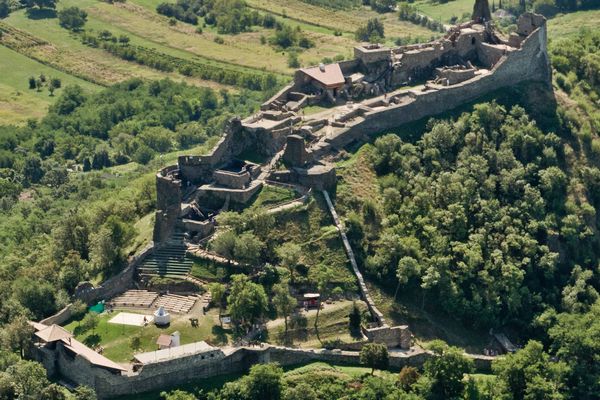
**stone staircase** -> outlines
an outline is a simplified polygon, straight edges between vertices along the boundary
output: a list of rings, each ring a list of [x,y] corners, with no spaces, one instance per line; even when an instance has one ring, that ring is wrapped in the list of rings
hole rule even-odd
[[[138,273],[142,276],[155,276],[173,278],[185,279],[189,273],[193,264],[192,260],[186,256],[187,247],[183,239],[183,233],[177,232],[172,235],[170,239],[159,248],[155,249],[153,253],[147,256],[138,268]]]

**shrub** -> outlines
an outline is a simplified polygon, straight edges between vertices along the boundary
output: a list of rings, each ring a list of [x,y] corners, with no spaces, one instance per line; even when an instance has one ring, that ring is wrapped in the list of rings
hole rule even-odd
[[[288,66],[291,68],[299,68],[300,66],[300,61],[299,63],[298,55],[294,52],[290,52],[288,55]]]
[[[63,27],[70,30],[75,31],[79,31],[85,24],[87,20],[87,13],[77,7],[68,7],[58,12],[59,24]]]

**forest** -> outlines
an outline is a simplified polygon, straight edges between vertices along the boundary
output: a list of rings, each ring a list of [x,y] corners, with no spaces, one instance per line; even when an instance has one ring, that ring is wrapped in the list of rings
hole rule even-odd
[[[210,147],[221,133],[225,123],[232,114],[250,112],[257,104],[251,95],[243,96],[193,87],[166,80],[150,82],[134,79],[92,95],[86,93],[76,86],[68,86],[41,121],[31,121],[24,127],[0,126],[0,214],[0,259],[3,288],[0,303],[3,324],[22,316],[39,319],[56,311],[68,303],[76,284],[83,279],[99,281],[119,271],[123,266],[138,232],[133,228],[134,222],[155,209],[154,171],[164,162],[162,156],[179,149]],[[117,168],[107,173],[109,167]]]

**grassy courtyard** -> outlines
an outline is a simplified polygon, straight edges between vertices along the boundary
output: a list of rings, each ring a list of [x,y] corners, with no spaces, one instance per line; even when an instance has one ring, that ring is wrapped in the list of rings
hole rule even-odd
[[[116,362],[129,362],[135,353],[157,350],[156,340],[160,334],[170,334],[178,330],[181,335],[181,344],[191,343],[204,340],[213,345],[225,345],[231,342],[231,332],[220,327],[218,320],[218,312],[214,310],[206,315],[193,315],[199,319],[199,327],[192,327],[187,316],[178,316],[172,315],[172,321],[169,327],[161,328],[149,323],[146,327],[140,327],[108,323],[119,311],[100,314],[98,326],[92,330],[83,333],[80,325],[81,320],[69,322],[64,328],[75,334],[76,339],[90,346],[102,346],[104,350],[103,355]],[[130,337],[140,335],[140,348],[134,350],[130,345]],[[150,309],[146,312],[141,314],[151,314]]]

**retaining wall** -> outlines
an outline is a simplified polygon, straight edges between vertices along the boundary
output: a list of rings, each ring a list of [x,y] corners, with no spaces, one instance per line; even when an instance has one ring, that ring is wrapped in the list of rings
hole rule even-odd
[[[143,249],[140,253],[136,254],[123,271],[104,282],[101,286],[86,290],[76,293],[75,297],[89,304],[91,304],[101,300],[111,298],[133,287],[134,277],[135,271],[137,267],[144,259],[148,255],[154,250],[153,242]]]
[[[47,325],[51,325],[55,324],[60,325],[70,319],[73,314],[72,309],[72,302],[53,315],[47,318],[40,321],[41,324]]]

